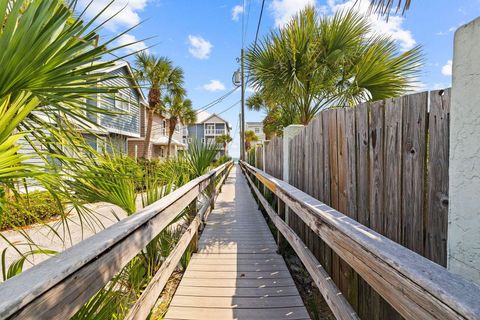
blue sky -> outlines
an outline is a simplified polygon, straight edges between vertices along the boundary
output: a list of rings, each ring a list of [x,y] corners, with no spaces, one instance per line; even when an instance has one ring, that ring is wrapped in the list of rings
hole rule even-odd
[[[235,58],[239,57],[242,44],[242,18],[245,30],[245,47],[253,42],[261,6],[261,0],[229,1],[209,0],[117,0],[107,14],[125,8],[101,31],[105,36],[125,30],[141,22],[139,26],[130,31],[119,40],[125,44],[137,40],[144,40],[130,49],[137,50],[148,46],[150,52],[158,55],[167,56],[185,71],[186,88],[195,108],[200,108],[229,91],[233,86],[231,82],[232,73],[240,66]],[[375,16],[369,16],[375,32],[386,33],[396,40],[401,50],[409,49],[416,44],[422,45],[426,59],[418,85],[418,90],[438,89],[451,86],[451,65],[454,31],[459,26],[472,20],[480,15],[480,0],[444,1],[413,0],[410,10],[403,17],[392,15],[387,23]],[[325,15],[354,4],[357,10],[364,12],[368,9],[368,0],[326,0],[322,1],[308,0],[266,0],[264,13],[260,30],[260,37],[283,24],[296,12],[307,4],[315,4]],[[230,122],[235,135],[230,150],[234,157],[239,155],[239,135],[238,124],[239,104],[220,115]],[[207,111],[220,113],[241,99],[238,91]],[[246,121],[260,121],[265,116],[261,113],[246,111]],[[106,5],[111,0],[94,0],[90,15]],[[90,0],[80,0],[80,3],[86,3]]]

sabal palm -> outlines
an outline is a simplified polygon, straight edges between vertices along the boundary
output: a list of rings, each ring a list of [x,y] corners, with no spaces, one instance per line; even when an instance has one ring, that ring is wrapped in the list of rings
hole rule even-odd
[[[256,135],[254,131],[249,130],[245,131],[245,147],[248,152],[250,150],[252,146],[252,142],[255,142],[259,140],[258,136]]]
[[[71,160],[64,149],[78,150],[79,146],[72,142],[79,127],[87,128],[90,122],[87,113],[98,112],[97,108],[86,102],[89,97],[99,94],[114,93],[118,88],[97,85],[110,76],[104,72],[105,68],[112,66],[115,61],[101,60],[102,56],[116,49],[106,48],[122,34],[98,45],[98,27],[91,26],[107,7],[91,20],[85,20],[85,11],[74,15],[76,0],[66,1],[62,0],[42,1],[5,0],[0,2],[0,16],[2,20],[0,31],[0,107],[0,191],[6,185],[12,188],[12,179],[38,176],[41,170],[37,167],[23,164],[26,157],[18,153],[20,147],[16,142],[23,136],[31,143],[38,156],[46,163],[53,158],[57,163]],[[41,143],[46,151],[39,151],[38,143]],[[72,130],[73,122],[77,130]],[[33,140],[38,144],[33,146]]]
[[[190,99],[184,99],[183,95],[178,95],[178,94],[166,98],[167,111],[169,115],[168,124],[169,124],[168,131],[167,158],[169,158],[170,154],[170,149],[174,132],[178,124],[187,125],[195,123],[196,119],[196,114],[192,107],[192,103]]]
[[[372,29],[366,17],[354,11],[337,12],[333,17],[324,16],[320,17],[314,7],[307,7],[298,14],[283,28],[278,31],[274,31],[260,42],[258,46],[249,48],[246,56],[248,69],[251,75],[251,84],[259,90],[261,94],[273,100],[281,108],[282,118],[292,123],[308,124],[321,109],[332,105],[337,106],[354,105],[361,101],[375,100],[402,95],[411,87],[411,83],[418,74],[422,59],[421,50],[417,47],[402,53],[398,52],[395,42],[387,37],[372,35]]]
[[[150,158],[150,144],[152,132],[153,120],[154,113],[162,113],[165,109],[165,105],[163,100],[166,96],[174,94],[179,95],[184,95],[185,91],[183,87],[184,78],[183,69],[173,66],[173,62],[168,57],[158,57],[143,51],[135,55],[135,74],[141,84],[148,88],[148,116],[145,137],[145,145],[143,157]]]
[[[371,5],[374,9],[374,11],[388,16],[389,13],[394,5],[394,2],[397,2],[396,8],[396,12],[399,12],[401,9],[403,14],[406,10],[408,10],[411,4],[411,0],[396,0],[398,1],[390,0],[370,0],[371,4]]]
[[[224,149],[224,153],[226,154],[227,148],[227,144],[231,142],[233,140],[231,136],[228,134],[223,134],[221,135],[216,137],[215,139],[216,143],[222,144]]]

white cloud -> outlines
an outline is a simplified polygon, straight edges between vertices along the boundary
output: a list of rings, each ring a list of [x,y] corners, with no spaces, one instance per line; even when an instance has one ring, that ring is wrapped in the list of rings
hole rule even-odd
[[[204,85],[203,86],[204,89],[208,91],[214,92],[215,91],[221,91],[225,90],[225,86],[221,81],[217,80],[210,80],[210,82]]]
[[[289,22],[289,21],[297,12],[305,7],[305,6],[309,5],[316,6],[316,0],[273,0],[270,5],[269,8],[273,15],[275,21],[275,25],[278,27],[282,26]]]
[[[241,14],[243,14],[244,10],[243,6],[241,5],[236,5],[232,10],[232,20],[234,21],[238,21]]]
[[[328,4],[332,12],[335,12],[339,10],[345,10],[353,7],[360,13],[367,15],[368,19],[371,24],[373,31],[378,34],[385,34],[389,36],[394,40],[398,42],[402,51],[408,50],[415,46],[416,42],[411,32],[403,27],[404,18],[399,15],[392,15],[391,14],[387,22],[383,17],[373,14],[369,11],[370,7],[370,0],[357,0],[341,1],[337,4],[338,0],[327,0]]]
[[[446,76],[451,76],[452,74],[452,60],[448,60],[446,64],[443,67],[442,65],[441,73]]]
[[[129,28],[134,26],[141,22],[139,12],[145,9],[148,0],[116,0],[108,6],[111,0],[97,0],[93,1],[89,0],[78,0],[79,5],[82,10],[89,5],[89,6],[86,12],[87,16],[91,18],[95,16],[105,8],[108,7],[100,17],[98,22],[102,22],[115,15],[110,21],[106,23],[105,27],[112,31],[117,31],[118,27]]]
[[[146,44],[142,41],[138,42],[137,41],[136,37],[130,34],[124,34],[118,38],[118,45],[120,46],[129,45],[123,49],[130,53],[137,52],[142,50],[146,50],[147,48]]]
[[[202,59],[208,59],[210,54],[213,47],[213,45],[207,40],[199,36],[197,36],[189,35],[188,38],[190,46],[188,50],[195,58]]]

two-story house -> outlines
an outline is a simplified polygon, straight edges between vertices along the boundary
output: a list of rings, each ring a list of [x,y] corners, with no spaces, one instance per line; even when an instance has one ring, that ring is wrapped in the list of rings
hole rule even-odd
[[[252,143],[255,145],[263,145],[263,144],[266,139],[266,137],[263,130],[263,123],[261,122],[246,122],[245,130],[248,131],[253,131],[258,138],[258,141]]]
[[[139,138],[141,135],[141,116],[145,112],[146,106],[145,97],[134,77],[132,70],[127,62],[120,62],[104,71],[116,76],[105,81],[106,85],[121,88],[113,95],[100,95],[92,98],[89,102],[91,104],[96,104],[97,108],[107,110],[113,112],[108,114],[92,114],[88,115],[91,120],[99,125],[91,130],[96,134],[84,133],[84,137],[90,145],[98,150],[106,148],[108,152],[112,148],[119,152],[127,153],[128,147],[128,140],[132,138]]]
[[[166,157],[168,145],[169,114],[165,112],[161,114],[157,113],[153,114],[152,129],[149,152],[146,158],[161,158]],[[142,157],[146,146],[146,125],[149,114],[145,108],[140,116],[140,137],[136,138],[128,138],[128,154],[135,158]],[[173,156],[186,149],[186,144],[184,141],[184,135],[185,127],[180,124],[177,124],[172,139],[170,147],[170,155]]]
[[[211,143],[215,144],[218,151],[216,156],[219,157],[222,155],[228,155],[228,147],[221,144],[216,143],[216,138],[224,134],[230,134],[231,129],[229,123],[225,120],[219,116],[215,114],[211,114],[205,111],[200,111],[202,112],[197,113],[197,119],[196,123],[188,127],[188,141],[195,139],[204,143]]]

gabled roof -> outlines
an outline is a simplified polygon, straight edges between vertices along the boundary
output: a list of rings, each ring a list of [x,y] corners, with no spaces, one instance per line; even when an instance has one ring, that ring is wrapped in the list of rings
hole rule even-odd
[[[197,119],[196,124],[200,124],[205,123],[205,122],[213,117],[216,117],[220,119],[228,125],[229,125],[228,121],[217,115],[215,113],[211,114],[205,111],[201,111],[197,113]]]
[[[134,75],[133,71],[129,63],[125,61],[116,61],[113,66],[104,69],[103,71],[108,73],[118,69],[126,67],[128,73],[135,86],[133,89],[135,89],[140,95],[144,103],[146,104],[146,98]]]

